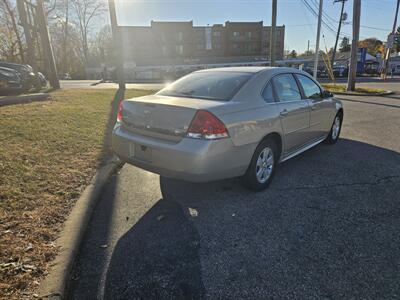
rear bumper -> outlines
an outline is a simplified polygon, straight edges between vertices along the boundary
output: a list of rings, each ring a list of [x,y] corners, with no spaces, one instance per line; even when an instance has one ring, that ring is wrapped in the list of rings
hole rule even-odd
[[[210,141],[187,138],[183,138],[179,143],[175,143],[143,136],[132,133],[126,130],[117,124],[113,131],[112,140],[112,146],[115,153],[124,161],[144,169],[161,175],[167,177],[175,178],[193,182],[204,182],[239,176],[244,174],[250,162],[252,154],[251,145],[246,146],[236,147],[229,138]]]

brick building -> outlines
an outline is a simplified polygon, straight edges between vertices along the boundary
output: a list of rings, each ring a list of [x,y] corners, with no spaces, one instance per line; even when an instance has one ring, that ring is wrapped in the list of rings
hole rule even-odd
[[[270,49],[270,38],[271,26],[263,26],[263,22],[225,22],[225,24],[216,24],[209,26],[193,26],[193,22],[160,22],[152,21],[150,26],[123,26],[119,27],[122,37],[122,48],[125,77],[127,81],[144,80],[157,80],[174,79],[194,70],[224,66],[268,65]],[[276,46],[275,51],[277,60],[282,60],[284,55],[284,44],[285,26],[277,26],[276,35]],[[86,78],[95,79],[102,78],[104,67],[95,65],[86,65]],[[113,73],[114,66],[107,66],[108,72]]]
[[[150,26],[130,26],[120,27],[123,39],[123,50],[125,62],[133,62],[137,65],[173,65],[196,61],[201,61],[203,57],[214,58],[217,63],[219,58],[251,56],[259,56],[268,59],[269,55],[270,36],[271,26],[263,26],[263,22],[231,22],[227,21],[224,25],[220,24],[209,26],[193,26],[193,21],[185,22],[158,22],[152,21]],[[284,51],[284,40],[285,26],[277,26],[277,42],[275,51],[277,59],[282,59]]]

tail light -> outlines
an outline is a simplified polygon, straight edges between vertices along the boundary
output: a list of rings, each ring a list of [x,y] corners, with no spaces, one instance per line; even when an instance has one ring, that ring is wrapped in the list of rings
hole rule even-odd
[[[123,113],[122,115],[123,109],[123,101],[120,101],[118,108],[117,117],[117,122],[122,122],[123,118]]]
[[[211,113],[205,110],[198,110],[195,115],[191,123],[187,132],[187,136],[191,138],[202,139],[217,139],[224,138],[228,137],[228,132],[224,124],[215,116]]]

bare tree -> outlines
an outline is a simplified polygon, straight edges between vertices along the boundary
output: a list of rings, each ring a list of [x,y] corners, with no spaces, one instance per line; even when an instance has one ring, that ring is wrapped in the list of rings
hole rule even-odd
[[[87,62],[89,50],[89,43],[88,45],[89,36],[93,19],[100,16],[104,13],[106,9],[104,1],[94,0],[70,0],[74,11],[74,17],[79,28],[81,39],[82,49],[85,62]]]
[[[63,40],[62,45],[63,43],[63,64],[62,69],[65,73],[68,65],[68,54],[67,56],[68,50],[68,37],[69,17],[69,0],[64,0],[65,18],[64,25]]]
[[[68,51],[68,46],[69,28],[71,25],[69,22],[70,11],[69,4],[70,0],[53,0],[47,3],[45,8],[48,21],[50,28],[53,28],[52,33],[57,32],[58,36],[56,37],[52,35],[52,39],[60,40],[60,34],[62,38],[61,43],[62,49],[61,53],[58,53],[59,57],[61,60],[62,64],[58,65],[58,69],[63,73],[67,72],[69,62]],[[60,25],[63,28],[60,31]]]
[[[91,41],[90,49],[90,53],[92,58],[99,63],[114,64],[114,59],[112,34],[111,25],[105,25],[96,33]]]
[[[63,72],[72,74],[76,77],[84,77],[84,60],[83,55],[81,49],[81,43],[80,34],[78,28],[70,23],[68,25],[68,40],[65,47],[64,43],[65,37],[64,35],[65,31],[64,25],[65,26],[64,22],[65,21],[61,20],[56,23],[52,23],[49,29],[53,44],[53,48],[57,66],[57,68]],[[68,63],[66,64],[63,57],[67,57]]]
[[[16,60],[17,54],[20,58],[20,62],[24,62],[24,52],[23,41],[22,43],[20,28],[18,27],[17,18],[16,7],[8,0],[1,0],[0,5],[0,13],[2,14],[2,18],[0,20],[1,25],[2,29],[2,32],[8,31],[8,43],[2,45],[4,46],[9,45],[9,49],[4,51],[8,52],[6,55],[7,59]],[[19,47],[18,48],[18,53],[15,53],[15,46]],[[5,37],[3,34],[3,38]]]

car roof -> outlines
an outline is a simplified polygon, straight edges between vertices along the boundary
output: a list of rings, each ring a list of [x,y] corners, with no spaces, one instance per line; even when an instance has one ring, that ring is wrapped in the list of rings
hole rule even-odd
[[[232,72],[251,73],[257,73],[264,70],[269,69],[274,69],[270,67],[245,66],[240,66],[242,67],[227,67],[215,68],[205,69],[197,71],[195,72]]]
[[[13,73],[19,74],[18,71],[17,71],[14,69],[9,68],[5,67],[1,67],[0,65],[0,70],[8,72]]]
[[[8,62],[0,61],[0,66],[3,66],[11,68],[26,68],[29,66],[25,64],[21,64],[10,62]]]
[[[306,73],[296,68],[284,67],[269,67],[247,66],[244,66],[240,67],[229,67],[217,68],[207,69],[196,71],[197,72],[230,72],[251,73],[269,73],[273,75],[281,73],[299,73],[303,74]]]

